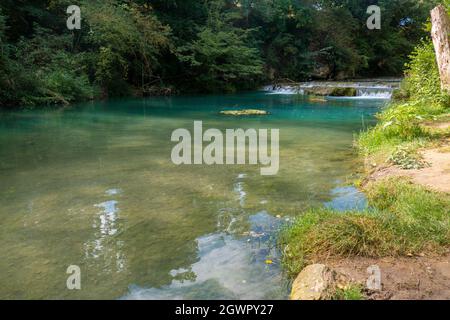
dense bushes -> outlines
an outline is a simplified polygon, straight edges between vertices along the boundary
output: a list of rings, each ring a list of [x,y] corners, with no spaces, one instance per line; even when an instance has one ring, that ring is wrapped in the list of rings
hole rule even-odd
[[[263,73],[263,64],[256,49],[247,46],[245,42],[246,38],[246,34],[239,34],[239,30],[230,30],[226,32],[211,28],[205,28],[199,32],[198,39],[183,47],[179,48],[179,58],[189,66],[189,77],[201,91],[216,91],[220,90],[231,91],[235,91],[238,87],[242,89],[248,88],[252,88],[253,83],[261,77]]]
[[[166,88],[175,88],[182,91],[232,91],[256,87],[263,82],[288,78],[292,80],[327,79],[340,79],[357,76],[397,75],[401,73],[407,55],[424,32],[422,26],[434,1],[418,2],[414,0],[396,1],[378,0],[383,11],[382,30],[369,31],[364,25],[368,17],[366,10],[373,1],[343,1],[253,0],[240,1],[232,0],[185,1],[147,0],[83,0],[78,2],[82,13],[82,30],[69,31],[66,27],[66,9],[72,2],[68,0],[38,0],[31,2],[5,0],[0,3],[1,74],[0,105],[29,105],[45,103],[68,103],[98,96],[127,95],[131,93],[167,92]]]
[[[60,18],[58,26],[51,25],[46,29],[38,23],[47,24],[45,20],[46,16],[41,13],[36,17],[28,18],[37,20],[29,35],[20,37],[13,43],[6,43],[8,30],[5,24],[6,17],[2,15],[0,34],[2,48],[1,69],[0,105],[11,105],[66,104],[76,101],[90,99],[96,96],[129,95],[131,86],[141,87],[154,80],[156,71],[159,67],[159,56],[169,48],[170,42],[168,38],[170,28],[161,24],[150,9],[142,8],[132,3],[124,3],[112,1],[83,1],[81,5],[83,15],[83,27],[81,31],[69,32],[65,27],[65,20]],[[67,5],[66,1],[52,1],[49,14],[58,17],[57,12],[64,13]]]

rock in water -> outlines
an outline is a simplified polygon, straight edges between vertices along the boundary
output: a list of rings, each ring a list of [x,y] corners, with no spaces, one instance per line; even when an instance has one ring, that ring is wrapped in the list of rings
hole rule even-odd
[[[310,96],[308,99],[309,102],[318,103],[326,103],[327,101],[326,99],[322,97]]]
[[[268,112],[263,110],[250,109],[247,109],[243,110],[232,110],[222,111],[219,113],[223,115],[240,116],[261,115],[266,115],[270,114]]]
[[[305,88],[305,93],[309,95],[316,96],[323,96],[344,97],[353,97],[357,95],[357,89],[352,87],[344,87],[336,85],[334,86],[327,85],[329,86],[317,86],[306,89]]]
[[[301,272],[293,283],[290,298],[290,300],[323,300],[330,299],[337,288],[342,289],[346,288],[349,283],[345,276],[339,274],[321,263],[308,266]]]
[[[330,95],[330,96],[339,97],[353,97],[357,96],[357,90],[356,88],[344,87],[338,87],[334,88]]]

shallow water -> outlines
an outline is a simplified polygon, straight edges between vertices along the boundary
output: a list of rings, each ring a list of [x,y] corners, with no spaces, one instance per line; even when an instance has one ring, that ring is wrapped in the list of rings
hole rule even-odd
[[[346,178],[361,167],[352,148],[353,135],[373,122],[373,115],[383,105],[383,101],[331,101],[325,104],[312,104],[298,96],[250,93],[238,95],[139,99],[90,103],[63,110],[47,110],[0,113],[0,238],[0,298],[24,299],[61,298],[139,299],[186,298],[285,299],[289,289],[280,270],[279,255],[275,247],[275,236],[279,227],[310,206],[327,205],[341,210],[360,207],[365,203],[363,197],[353,189],[344,186]],[[280,128],[280,170],[277,176],[261,176],[257,166],[176,166],[169,160],[173,144],[170,140],[171,132],[179,127],[193,130],[193,120],[202,120],[204,128],[269,128]],[[271,116],[238,118],[220,116],[217,111],[239,107],[267,109]],[[82,290],[69,291],[66,287],[66,270],[69,265],[80,265]]]

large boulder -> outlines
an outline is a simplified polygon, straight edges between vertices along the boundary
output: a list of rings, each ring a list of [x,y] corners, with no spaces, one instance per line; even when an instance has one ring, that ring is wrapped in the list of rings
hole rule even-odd
[[[315,265],[310,265],[303,269],[293,283],[290,298],[292,300],[326,300],[331,298],[337,289],[345,289],[350,285],[350,281],[344,275],[340,274],[326,266],[322,264],[313,264]]]

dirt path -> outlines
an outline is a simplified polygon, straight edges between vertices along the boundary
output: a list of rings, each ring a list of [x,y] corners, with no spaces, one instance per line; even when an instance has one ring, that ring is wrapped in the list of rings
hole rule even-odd
[[[395,176],[402,176],[410,178],[412,182],[422,185],[429,189],[434,191],[450,193],[450,140],[448,139],[437,148],[425,150],[421,152],[424,161],[431,166],[422,169],[412,170],[404,170],[396,166],[391,166],[378,169],[370,175],[369,180],[377,180]]]
[[[370,294],[369,299],[392,299],[396,300],[411,299],[422,299],[426,300],[441,299],[450,300],[450,249],[446,255],[437,257],[410,257],[377,259],[359,258],[340,259],[328,262],[330,266],[352,278],[356,281],[364,284],[368,277],[367,268],[372,265],[376,265],[380,267],[382,275],[382,292]],[[420,151],[423,159],[430,166],[422,169],[412,170],[405,170],[396,166],[380,167],[371,174],[367,180],[372,181],[391,177],[408,177],[413,182],[434,191],[450,193],[450,139],[446,139],[437,147]],[[442,123],[434,123],[431,127],[441,130],[448,130],[450,122],[446,121]]]
[[[450,299],[450,252],[445,255],[438,257],[414,257],[373,259],[367,258],[353,258],[332,260],[326,262],[327,265],[340,272],[357,282],[365,285],[368,277],[367,269],[369,266],[376,265],[380,268],[382,281],[382,291],[369,294],[368,299],[385,300],[421,300]]]

